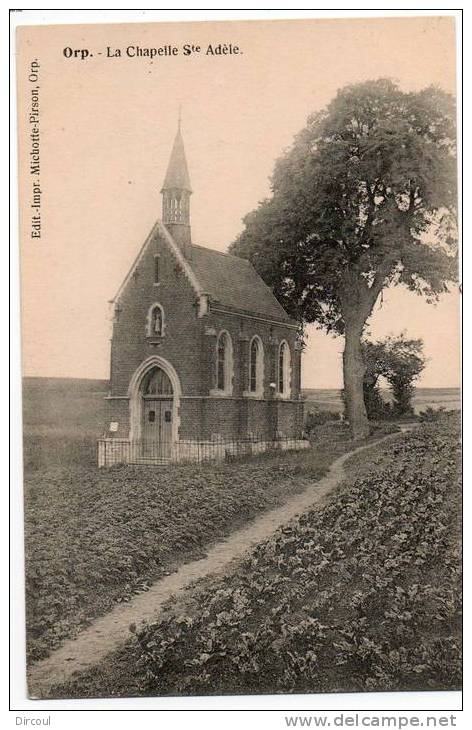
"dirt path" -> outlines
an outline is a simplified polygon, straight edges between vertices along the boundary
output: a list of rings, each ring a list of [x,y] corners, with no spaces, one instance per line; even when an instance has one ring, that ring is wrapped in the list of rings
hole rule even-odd
[[[162,604],[173,594],[181,590],[197,578],[226,569],[232,560],[241,558],[246,551],[272,535],[279,527],[316,505],[320,505],[345,477],[344,464],[352,455],[398,436],[393,434],[367,445],[346,453],[334,461],[325,477],[311,485],[303,492],[290,498],[281,506],[261,515],[247,526],[234,532],[229,537],[210,548],[206,557],[184,564],[174,573],[160,579],[145,593],[138,595],[128,603],[120,604],[107,614],[97,619],[74,639],[69,640],[47,658],[36,663],[28,670],[28,687],[30,699],[45,697],[53,685],[66,682],[77,672],[82,672],[97,664],[109,653],[117,649],[132,637],[128,627],[134,623],[138,628],[144,622],[151,622],[158,617]]]

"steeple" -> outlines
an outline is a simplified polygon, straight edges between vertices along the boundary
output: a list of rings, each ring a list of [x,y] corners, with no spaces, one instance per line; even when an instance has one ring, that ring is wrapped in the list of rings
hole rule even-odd
[[[181,130],[181,115],[179,111],[178,127],[161,192],[162,196],[162,220],[174,239],[186,254],[186,247],[191,244],[190,214],[190,196],[192,192]]]

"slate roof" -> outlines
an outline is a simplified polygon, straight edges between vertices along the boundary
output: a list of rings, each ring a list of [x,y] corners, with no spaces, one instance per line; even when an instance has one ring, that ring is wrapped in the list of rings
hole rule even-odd
[[[180,128],[180,125],[177,131],[169,161],[165,178],[161,192],[167,189],[180,189],[192,192],[183,141]]]
[[[189,249],[188,263],[193,270],[203,290],[210,295],[211,299],[216,300],[222,305],[279,321],[289,323],[294,323],[249,261],[235,256],[199,246],[193,245]]]

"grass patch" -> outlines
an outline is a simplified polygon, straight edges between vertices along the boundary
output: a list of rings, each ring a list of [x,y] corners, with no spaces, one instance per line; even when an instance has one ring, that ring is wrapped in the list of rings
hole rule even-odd
[[[64,687],[53,688],[52,697],[333,692],[459,689],[461,678],[459,429],[457,419],[448,417],[351,459],[352,475],[325,507],[307,513],[278,531],[273,538],[259,545],[238,568],[225,576],[203,580],[183,597],[170,603],[161,620],[140,632],[132,642],[101,664]]]

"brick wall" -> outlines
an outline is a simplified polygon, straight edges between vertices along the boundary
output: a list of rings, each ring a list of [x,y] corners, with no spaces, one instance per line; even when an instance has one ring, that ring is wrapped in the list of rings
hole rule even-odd
[[[105,401],[106,405],[106,422],[104,426],[104,436],[116,438],[128,438],[129,430],[129,399],[116,399],[111,400],[107,398]],[[110,426],[113,422],[119,425],[116,431],[110,431]]]
[[[289,436],[299,435],[299,380],[297,368],[298,358],[295,349],[295,331],[286,327],[214,311],[199,319],[195,292],[165,242],[155,233],[120,298],[114,323],[111,353],[110,399],[108,403],[108,421],[104,433],[115,438],[127,438],[129,433],[129,402],[125,397],[133,374],[143,361],[153,355],[158,355],[172,364],[179,377],[183,396],[180,403],[180,439],[209,439],[218,434],[226,438],[242,437],[249,433],[269,439],[277,428]],[[218,332],[225,329],[232,339],[234,377],[231,397],[210,397],[210,391],[216,386],[216,344]],[[277,383],[278,343],[284,339],[289,343],[292,360],[291,397],[296,402],[272,403],[273,391],[268,385],[272,382]],[[244,397],[243,393],[248,390],[249,346],[254,334],[261,338],[264,350],[264,391],[261,399]],[[164,335],[157,345],[146,336],[146,320],[150,307],[157,302],[163,307],[165,318]],[[154,285],[155,255],[159,255],[159,285]],[[117,431],[109,433],[110,421],[120,424]]]
[[[178,374],[183,392],[187,394],[200,394],[200,380],[202,321],[197,318],[196,295],[166,244],[156,235],[137,266],[137,275],[132,277],[121,297],[118,307],[118,317],[114,323],[111,353],[111,395],[126,395],[133,372],[148,356],[159,355],[172,363]],[[150,306],[156,302],[160,303],[165,312],[165,329],[161,344],[152,344],[146,336],[146,320]],[[159,255],[159,285],[154,285],[154,255]]]
[[[221,313],[212,310],[209,317],[205,318],[207,325],[214,329],[217,334],[224,329],[230,334],[232,340],[235,375],[233,386],[233,395],[239,396],[249,388],[249,349],[251,340],[255,335],[259,336],[263,344],[264,356],[264,398],[270,398],[272,394],[269,384],[277,381],[278,361],[278,347],[282,340],[286,340],[290,348],[292,365],[291,390],[291,399],[297,399],[300,393],[299,382],[296,370],[299,366],[298,355],[295,348],[296,340],[296,332],[292,329],[281,325],[255,320],[241,316]],[[216,337],[212,337],[212,342],[213,352],[216,345]]]
[[[281,436],[290,437],[293,435],[299,436],[303,429],[303,402],[301,401],[297,403],[282,401],[277,401],[277,430]]]

